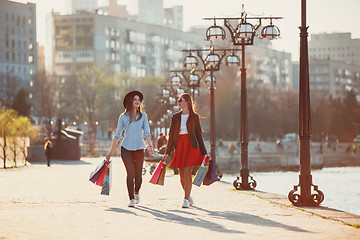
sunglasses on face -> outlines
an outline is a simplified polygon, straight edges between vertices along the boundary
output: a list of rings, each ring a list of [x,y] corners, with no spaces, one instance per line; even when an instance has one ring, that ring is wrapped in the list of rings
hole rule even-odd
[[[180,103],[184,100],[181,98],[180,98],[176,101],[179,103]]]

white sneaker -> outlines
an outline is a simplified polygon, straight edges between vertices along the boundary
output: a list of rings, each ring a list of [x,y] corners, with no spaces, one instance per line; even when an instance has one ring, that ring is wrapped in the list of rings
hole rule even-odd
[[[189,201],[186,199],[185,198],[182,206],[182,208],[189,208],[190,206]]]
[[[129,205],[128,203],[128,207],[135,207],[135,200],[133,199],[131,199]]]
[[[138,193],[136,194],[135,192],[135,204],[139,204],[140,202],[140,194]]]
[[[193,199],[190,195],[188,201],[190,206],[192,206],[194,203]]]

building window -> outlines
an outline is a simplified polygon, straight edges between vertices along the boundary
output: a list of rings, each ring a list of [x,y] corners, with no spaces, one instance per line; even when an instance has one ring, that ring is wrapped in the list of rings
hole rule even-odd
[[[12,48],[15,48],[15,42],[16,41],[12,40]]]
[[[34,62],[34,58],[31,54],[28,59],[29,64],[30,63],[33,63]]]
[[[6,60],[9,60],[9,52],[6,52]]]
[[[29,98],[32,99],[33,97],[32,93],[29,93]]]
[[[29,25],[32,24],[32,18],[30,18],[32,17],[28,18],[28,23]]]
[[[33,87],[34,84],[32,80],[31,79],[29,83],[30,87]]]
[[[31,75],[33,75],[33,70],[34,69],[30,68],[29,73]]]
[[[33,43],[29,43],[29,47],[28,45],[29,50],[32,50],[33,48]]]

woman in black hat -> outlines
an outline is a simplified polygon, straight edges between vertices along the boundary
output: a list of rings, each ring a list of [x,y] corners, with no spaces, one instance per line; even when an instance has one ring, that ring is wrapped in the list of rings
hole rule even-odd
[[[121,157],[124,163],[127,173],[127,186],[130,202],[128,206],[133,207],[140,202],[140,197],[139,192],[142,182],[142,173],[144,158],[144,147],[145,149],[144,137],[148,145],[150,155],[153,155],[153,149],[150,132],[150,129],[146,113],[142,111],[141,103],[143,99],[143,94],[138,91],[132,91],[127,93],[124,99],[123,103],[125,110],[120,116],[119,119],[116,132],[113,139],[111,148],[105,159],[110,159],[111,156],[117,144],[122,137],[122,133],[124,132],[121,147]]]

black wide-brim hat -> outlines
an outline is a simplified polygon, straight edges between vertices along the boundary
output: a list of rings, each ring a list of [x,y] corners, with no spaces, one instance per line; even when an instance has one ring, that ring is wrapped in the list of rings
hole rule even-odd
[[[141,103],[143,100],[143,94],[141,92],[134,90],[132,91],[131,91],[125,95],[123,102],[123,105],[125,109],[128,101],[133,99],[135,95],[139,96],[140,100]]]

